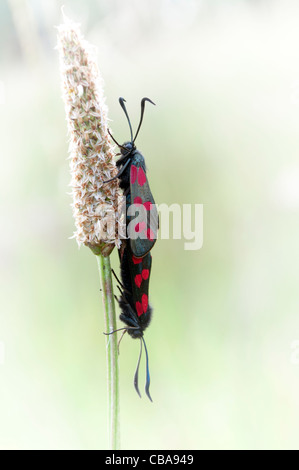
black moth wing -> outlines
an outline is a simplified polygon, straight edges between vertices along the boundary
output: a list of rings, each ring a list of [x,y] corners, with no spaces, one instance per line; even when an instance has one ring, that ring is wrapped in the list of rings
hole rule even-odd
[[[149,253],[142,258],[136,258],[132,252],[132,256],[130,256],[129,264],[130,268],[131,280],[132,291],[134,302],[134,306],[141,326],[146,324],[148,326],[147,319],[150,309],[148,301],[149,291],[149,283],[151,270],[152,260],[151,254]]]
[[[130,239],[130,245],[134,256],[138,258],[143,257],[152,249],[156,241],[159,221],[157,208],[149,186],[144,167],[141,162],[137,160],[136,164],[132,163],[130,169],[130,182],[131,204],[134,204],[139,222],[130,224],[130,233],[128,235]],[[132,216],[128,216],[128,223],[135,218],[136,214]],[[138,210],[137,206],[142,207],[141,211],[138,215]]]
[[[129,243],[124,249],[122,255],[120,255],[121,261],[121,271],[122,283],[121,296],[119,300],[121,311],[120,320],[124,322],[127,326],[126,331],[131,337],[140,339],[140,352],[136,370],[134,377],[134,386],[139,396],[141,397],[138,385],[138,378],[139,368],[143,344],[146,356],[146,381],[145,390],[148,397],[152,401],[149,390],[150,384],[150,380],[148,354],[145,342],[143,338],[144,330],[149,326],[152,315],[152,309],[148,302],[149,281],[151,268],[151,254],[149,253],[142,258],[135,258],[131,250]]]
[[[129,327],[128,332],[132,337],[137,338],[142,336],[144,329],[150,324],[152,310],[148,302],[149,283],[152,259],[150,252],[144,257],[139,259],[134,256],[129,246],[127,246],[120,257],[121,259],[121,271],[122,289],[121,296],[119,303],[122,311],[119,319],[124,322]],[[130,327],[136,328],[131,330]]]

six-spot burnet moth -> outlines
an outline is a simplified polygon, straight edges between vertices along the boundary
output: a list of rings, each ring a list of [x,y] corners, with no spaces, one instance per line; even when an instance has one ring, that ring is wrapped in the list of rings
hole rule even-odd
[[[146,381],[145,390],[148,397],[152,401],[149,391],[150,380],[148,354],[143,335],[151,320],[152,310],[148,300],[149,284],[152,260],[150,252],[156,241],[158,226],[158,214],[146,175],[145,157],[136,149],[135,142],[142,124],[146,101],[155,104],[148,98],[142,98],[141,103],[141,115],[138,127],[134,139],[131,124],[124,102],[124,98],[119,98],[120,104],[127,118],[130,130],[131,140],[121,145],[111,136],[120,149],[120,157],[116,163],[119,170],[117,175],[106,183],[119,177],[120,186],[126,199],[126,232],[127,239],[119,250],[121,281],[116,277],[121,296],[117,298],[121,311],[120,318],[127,326],[116,331],[123,330],[128,333],[131,337],[140,339],[140,352],[134,379],[135,388],[139,396],[138,377],[139,368],[143,344],[145,349],[146,359]],[[133,215],[138,214],[138,221],[134,222]]]

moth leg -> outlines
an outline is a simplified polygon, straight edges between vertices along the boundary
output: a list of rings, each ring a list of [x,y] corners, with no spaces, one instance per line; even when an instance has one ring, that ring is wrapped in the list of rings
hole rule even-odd
[[[127,329],[125,329],[122,334],[118,342],[118,356],[120,353],[119,349],[120,343],[124,335],[127,331]]]
[[[131,294],[124,286],[120,281],[115,273],[113,269],[112,268],[112,273],[113,273],[116,279],[120,285],[121,286],[117,285],[117,287],[121,294],[122,296],[125,293],[130,294],[131,296]]]
[[[112,271],[112,272],[116,280],[123,289],[125,289],[123,284],[122,283],[119,279],[114,270],[113,268]]]

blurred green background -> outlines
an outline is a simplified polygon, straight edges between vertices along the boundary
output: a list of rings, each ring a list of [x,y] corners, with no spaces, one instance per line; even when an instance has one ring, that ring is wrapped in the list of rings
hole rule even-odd
[[[148,107],[137,145],[146,157],[151,187],[157,203],[204,203],[204,244],[200,251],[184,251],[184,240],[159,240],[154,249],[150,296],[155,315],[146,336],[150,357],[152,405],[144,395],[144,361],[140,371],[141,401],[133,389],[133,378],[140,345],[127,337],[122,340],[120,357],[121,415],[121,440],[123,449],[224,449],[299,448],[299,362],[295,343],[299,338],[299,6],[297,1],[119,0],[12,0],[0,2],[1,227],[0,238],[1,266],[0,369],[0,448],[5,449],[104,449],[108,447],[105,345],[103,311],[96,260],[87,248],[78,249],[72,237],[74,226],[70,205],[67,131],[61,92],[55,26],[62,22],[61,5],[72,20],[80,22],[85,38],[98,47],[98,64],[102,72],[113,133],[120,142],[128,139],[128,127],[117,98],[124,95],[134,127],[138,123],[141,97],[149,96],[158,106]],[[118,270],[117,252],[112,253],[113,267]]]

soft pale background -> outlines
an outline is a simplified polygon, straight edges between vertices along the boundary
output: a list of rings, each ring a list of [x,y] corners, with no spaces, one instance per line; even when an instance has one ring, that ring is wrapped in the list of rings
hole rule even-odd
[[[299,363],[293,342],[299,339],[299,7],[296,1],[101,0],[26,0],[0,2],[1,230],[0,235],[1,273],[0,353],[3,348],[0,365],[0,448],[77,449],[107,448],[106,379],[103,313],[96,262],[88,248],[78,249],[74,240],[69,240],[74,228],[70,206],[66,126],[61,94],[54,25],[60,24],[62,3],[68,16],[81,23],[86,38],[98,47],[98,62],[106,84],[105,88],[114,134],[121,142],[129,137],[127,124],[116,99],[124,95],[135,129],[139,118],[139,100],[147,95],[157,103],[157,108],[148,107],[138,145],[146,157],[151,186],[157,203],[204,203],[204,247],[198,252],[183,251],[183,241],[160,240],[154,248],[151,290],[154,318],[146,337],[150,358],[153,404],[135,395],[133,377],[140,344],[125,337],[121,345],[120,366],[122,447],[129,449],[223,449],[299,448]],[[113,253],[113,266],[118,269],[117,253]],[[140,381],[143,391],[144,367],[142,363]]]

